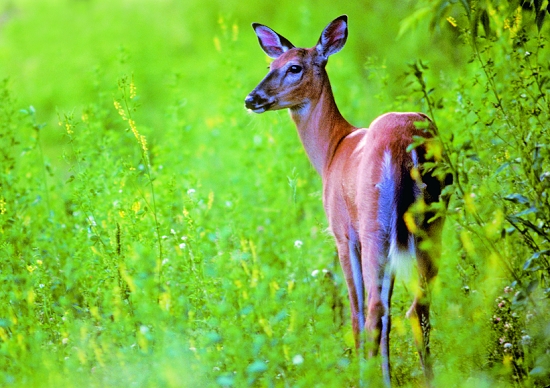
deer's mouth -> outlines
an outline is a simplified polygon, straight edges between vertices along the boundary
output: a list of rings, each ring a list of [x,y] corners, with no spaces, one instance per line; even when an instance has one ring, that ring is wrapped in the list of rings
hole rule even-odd
[[[255,113],[262,113],[268,110],[275,104],[275,101],[268,101],[267,99],[263,98],[257,94],[251,94],[246,97],[245,102],[245,107]]]

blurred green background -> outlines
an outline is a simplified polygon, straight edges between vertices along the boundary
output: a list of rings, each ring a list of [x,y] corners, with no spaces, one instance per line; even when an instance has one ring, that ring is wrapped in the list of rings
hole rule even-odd
[[[369,60],[378,67],[385,66],[392,77],[383,93],[389,99],[403,90],[398,79],[408,63],[420,57],[430,60],[435,69],[444,69],[461,64],[460,46],[447,37],[432,38],[425,27],[408,31],[397,39],[401,21],[413,11],[413,2],[386,4],[380,2],[356,1],[339,4],[330,1],[310,2],[260,1],[253,3],[234,1],[54,1],[6,1],[2,7],[1,42],[1,75],[9,78],[17,97],[36,108],[39,120],[45,121],[48,146],[54,148],[59,139],[55,136],[58,112],[80,108],[94,101],[99,94],[107,94],[116,87],[116,80],[122,74],[132,73],[140,91],[140,102],[148,107],[139,111],[139,119],[150,128],[155,138],[163,136],[163,119],[173,98],[179,98],[187,104],[186,115],[189,121],[206,123],[209,119],[217,119],[230,106],[240,106],[244,97],[264,75],[266,60],[249,25],[254,21],[269,25],[298,45],[310,47],[315,44],[322,29],[330,20],[344,13],[349,14],[350,34],[346,49],[331,60],[329,67],[337,99],[346,117],[358,125],[366,125],[381,112],[381,105],[374,96],[381,93],[374,81],[369,79],[365,65]],[[196,129],[189,135],[195,138],[207,135],[209,127],[202,130]],[[347,82],[351,76],[355,79],[350,88]]]

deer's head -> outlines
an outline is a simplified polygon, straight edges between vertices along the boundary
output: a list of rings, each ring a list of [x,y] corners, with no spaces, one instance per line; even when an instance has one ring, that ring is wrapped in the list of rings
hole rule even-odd
[[[245,107],[256,113],[286,108],[297,109],[317,98],[324,82],[328,82],[325,67],[329,56],[341,50],[346,41],[348,32],[347,27],[347,16],[343,15],[332,21],[323,31],[317,44],[311,48],[297,48],[291,42],[268,27],[257,23],[252,25],[258,38],[261,47],[268,56],[274,59],[269,68],[269,72],[256,88],[245,98]]]

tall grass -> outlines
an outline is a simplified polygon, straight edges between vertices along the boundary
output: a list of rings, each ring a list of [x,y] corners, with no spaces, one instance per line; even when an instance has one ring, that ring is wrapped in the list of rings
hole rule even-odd
[[[348,312],[346,291],[322,208],[319,178],[309,164],[286,112],[250,116],[242,107],[244,97],[264,75],[267,63],[248,24],[254,20],[269,25],[299,45],[314,45],[323,26],[343,12],[350,16],[350,38],[346,48],[329,62],[328,69],[341,110],[355,124],[367,125],[372,118],[388,110],[431,110],[451,151],[449,164],[463,190],[455,192],[445,232],[443,256],[433,302],[433,348],[436,386],[548,385],[546,304],[547,254],[547,216],[547,100],[548,53],[544,36],[525,20],[522,33],[503,30],[473,47],[463,37],[473,29],[461,10],[451,12],[461,31],[444,21],[441,33],[430,34],[428,13],[415,11],[422,3],[397,7],[379,2],[268,2],[252,5],[241,2],[121,1],[117,2],[53,0],[37,2],[18,0],[0,6],[0,174],[0,384],[8,386],[316,386],[356,386],[358,373]],[[423,380],[405,312],[413,298],[406,283],[398,283],[394,296],[392,341],[393,371],[395,385],[419,386]],[[374,387],[381,383],[377,360],[371,360],[366,377]],[[502,27],[507,14],[495,12],[490,22]],[[417,65],[417,77],[406,72],[417,58],[430,67]]]

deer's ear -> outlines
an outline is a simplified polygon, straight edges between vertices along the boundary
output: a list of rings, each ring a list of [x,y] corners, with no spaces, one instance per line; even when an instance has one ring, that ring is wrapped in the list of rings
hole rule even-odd
[[[330,55],[334,54],[341,50],[345,44],[348,36],[347,19],[348,21],[347,15],[342,15],[334,20],[328,25],[325,28],[322,33],[316,46],[316,49],[322,60],[326,61]]]
[[[253,23],[252,26],[258,38],[260,45],[263,50],[269,57],[273,58],[277,58],[282,54],[290,49],[295,47],[291,42],[268,27],[258,23]]]

